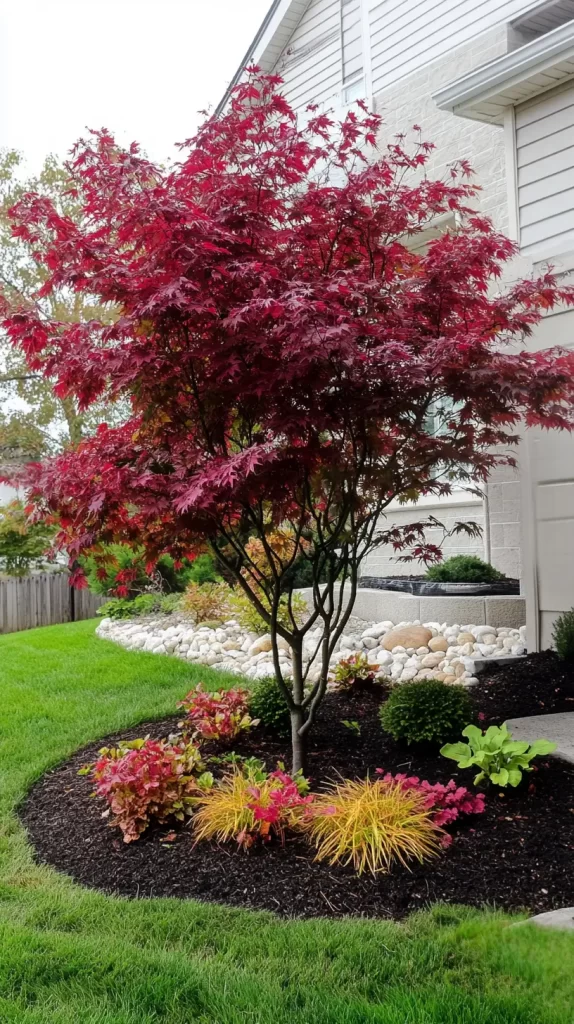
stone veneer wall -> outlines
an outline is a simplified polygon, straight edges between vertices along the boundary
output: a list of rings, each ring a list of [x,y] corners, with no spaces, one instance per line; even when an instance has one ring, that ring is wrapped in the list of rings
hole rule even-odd
[[[431,97],[440,87],[506,52],[507,48],[506,26],[500,25],[420,70],[374,97],[375,109],[383,115],[385,122],[381,135],[382,144],[399,132],[408,132],[413,124],[421,125],[423,138],[434,143],[436,147],[428,163],[428,175],[442,176],[448,165],[461,158],[468,159],[483,190],[476,207],[492,218],[495,227],[504,232],[508,231],[507,189],[504,134],[502,128],[468,120],[438,109]],[[488,487],[490,522],[491,563],[509,576],[521,578],[521,518],[519,473],[510,467],[499,467],[492,474]],[[421,572],[420,568],[393,560],[391,551],[379,547],[366,559],[362,570],[365,575],[404,574]],[[442,522],[453,522],[457,517],[483,521],[481,504],[472,507],[472,515],[458,505],[445,501],[432,508],[432,514]],[[445,545],[445,553],[475,553],[482,557],[484,549],[483,541],[471,542],[462,537]],[[413,522],[412,510],[407,513],[402,509],[392,517],[395,522]]]

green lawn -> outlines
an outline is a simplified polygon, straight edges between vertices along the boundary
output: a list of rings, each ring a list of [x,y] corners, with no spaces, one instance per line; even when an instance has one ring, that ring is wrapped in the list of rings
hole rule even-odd
[[[281,922],[270,915],[229,910],[192,902],[113,899],[79,887],[53,871],[35,866],[13,809],[35,778],[82,744],[124,726],[173,711],[174,704],[199,677],[212,687],[222,676],[168,658],[127,652],[95,637],[93,621],[0,637],[0,1021],[28,1024],[370,1024],[565,1024],[574,1021],[574,936],[519,926],[503,915],[443,907],[413,916],[404,924],[352,921]]]

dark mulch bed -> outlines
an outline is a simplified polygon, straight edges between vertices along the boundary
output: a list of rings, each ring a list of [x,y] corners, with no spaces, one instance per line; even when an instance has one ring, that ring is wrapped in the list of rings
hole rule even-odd
[[[103,802],[91,797],[90,778],[77,776],[78,768],[95,754],[102,740],[43,777],[32,790],[20,812],[39,860],[67,873],[88,886],[131,897],[171,896],[188,897],[246,908],[271,910],[285,916],[326,916],[355,915],[396,918],[435,901],[542,911],[574,904],[574,767],[552,758],[541,761],[539,767],[517,791],[488,792],[486,813],[462,819],[453,829],[454,843],[437,859],[413,867],[412,873],[398,866],[388,875],[357,877],[352,870],[314,862],[311,850],[302,839],[252,849],[248,853],[206,842],[194,847],[189,825],[178,828],[176,841],[164,843],[169,828],[152,828],[140,840],[126,847],[119,832],[102,819]],[[403,749],[383,734],[376,715],[381,696],[367,691],[358,698],[340,694],[327,696],[311,740],[308,773],[315,787],[338,772],[348,777],[363,777],[377,767],[416,774],[431,781],[447,781],[451,776],[470,786],[473,772],[458,772],[455,764],[429,751]],[[288,762],[288,743],[274,739],[259,729],[234,747],[244,755],[257,754],[272,768],[280,758]],[[167,734],[177,718],[140,726],[124,736]],[[361,737],[355,741],[341,720],[354,719],[361,722]]]
[[[485,715],[484,724],[499,724],[507,719],[569,711],[574,713],[574,665],[568,665],[561,661],[553,651],[540,652],[501,666],[494,666],[478,678],[479,682],[471,692],[479,710]]]

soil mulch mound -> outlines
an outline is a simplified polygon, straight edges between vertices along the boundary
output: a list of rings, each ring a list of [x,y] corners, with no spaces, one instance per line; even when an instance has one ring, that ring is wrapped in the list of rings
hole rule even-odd
[[[314,862],[312,849],[299,837],[242,852],[232,844],[201,843],[194,847],[190,825],[175,827],[176,839],[165,841],[172,828],[150,828],[139,841],[125,846],[120,833],[103,818],[104,802],[91,796],[91,779],[76,773],[85,762],[93,759],[99,747],[112,743],[121,737],[109,737],[85,749],[43,777],[33,788],[20,812],[38,858],[89,886],[130,897],[187,897],[239,907],[274,911],[280,915],[304,917],[354,915],[395,919],[436,901],[542,912],[574,903],[574,767],[552,758],[544,759],[518,790],[488,791],[485,814],[463,817],[452,827],[453,843],[442,855],[408,871],[398,865],[387,875],[357,877],[352,869]],[[402,748],[382,733],[377,714],[381,694],[365,691],[358,698],[339,693],[327,695],[311,737],[307,773],[314,789],[338,774],[359,778],[379,767],[445,783],[451,777],[471,787],[473,771],[458,771],[456,765],[431,751]],[[260,756],[271,769],[280,758],[289,764],[289,744],[258,729],[234,745],[239,754]],[[143,724],[121,736],[166,735],[178,720]],[[342,723],[342,719],[359,720],[362,732],[356,740]]]
[[[485,726],[489,724],[499,724],[508,719],[563,712],[574,712],[574,665],[562,662],[552,650],[533,654],[502,666],[494,666],[479,676],[479,683],[470,691],[478,709],[486,717],[480,722]]]

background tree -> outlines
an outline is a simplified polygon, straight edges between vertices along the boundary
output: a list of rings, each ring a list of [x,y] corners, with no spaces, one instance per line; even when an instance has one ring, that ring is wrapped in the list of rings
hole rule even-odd
[[[495,284],[516,246],[469,209],[475,192],[463,163],[444,181],[430,180],[424,171],[430,146],[421,141],[409,149],[401,137],[375,151],[381,120],[363,108],[339,125],[313,111],[304,128],[279,91],[280,79],[254,71],[235,91],[229,112],[208,120],[186,147],[181,164],[167,173],[140,157],[137,146],[122,152],[105,130],[78,144],[71,170],[81,217],[63,216],[46,197],[24,196],[13,209],[16,237],[34,249],[47,274],[43,296],[63,288],[90,294],[120,310],[115,322],[68,323],[39,317],[26,308],[5,318],[5,328],[32,370],[57,381],[56,394],[88,411],[96,402],[129,399],[133,412],[127,424],[106,428],[33,472],[32,494],[40,510],[61,515],[61,540],[74,557],[110,541],[140,542],[152,561],[165,551],[178,560],[208,542],[269,626],[278,685],[291,708],[294,769],[303,766],[305,739],[326,689],[329,660],[354,605],[360,561],[374,544],[386,542],[428,561],[440,559],[440,551],[423,542],[423,522],[400,528],[384,523],[390,502],[449,493],[451,478],[474,486],[505,461],[522,421],[569,429],[573,426],[574,357],[572,353],[515,351],[516,344],[555,302],[574,302],[574,292],[558,288],[551,276],[520,282],[501,295]],[[313,580],[313,607],[304,621],[279,619],[284,578],[297,558],[307,559]],[[456,210],[463,225],[413,254],[405,243],[440,213]],[[293,685],[286,685],[279,666],[278,636],[289,642],[293,657]],[[320,669],[313,675],[303,657],[303,641],[314,629]],[[334,169],[341,187],[328,184]]]
[[[49,270],[34,258],[34,249],[23,238],[13,237],[8,211],[21,196],[30,193],[49,199],[60,215],[73,219],[82,217],[82,208],[73,194],[68,173],[55,157],[48,156],[38,177],[25,179],[21,178],[22,156],[16,150],[0,151],[0,281],[5,299],[13,309],[24,307],[37,310],[39,316],[69,324],[95,317],[101,321],[110,321],[115,316],[113,305],[100,303],[96,297],[66,286],[55,288],[40,296],[39,292],[49,276]],[[4,332],[0,337],[0,462],[5,468],[44,454],[54,453],[69,443],[77,444],[85,434],[91,433],[100,421],[119,422],[126,412],[125,404],[113,405],[97,403],[81,413],[74,395],[56,395],[53,389],[54,380],[30,370],[21,351],[15,351]]]
[[[21,501],[16,500],[5,506],[0,506],[0,572],[10,576],[22,577],[28,575],[31,568],[42,568],[48,560],[47,554],[56,530],[43,522],[31,522]]]

